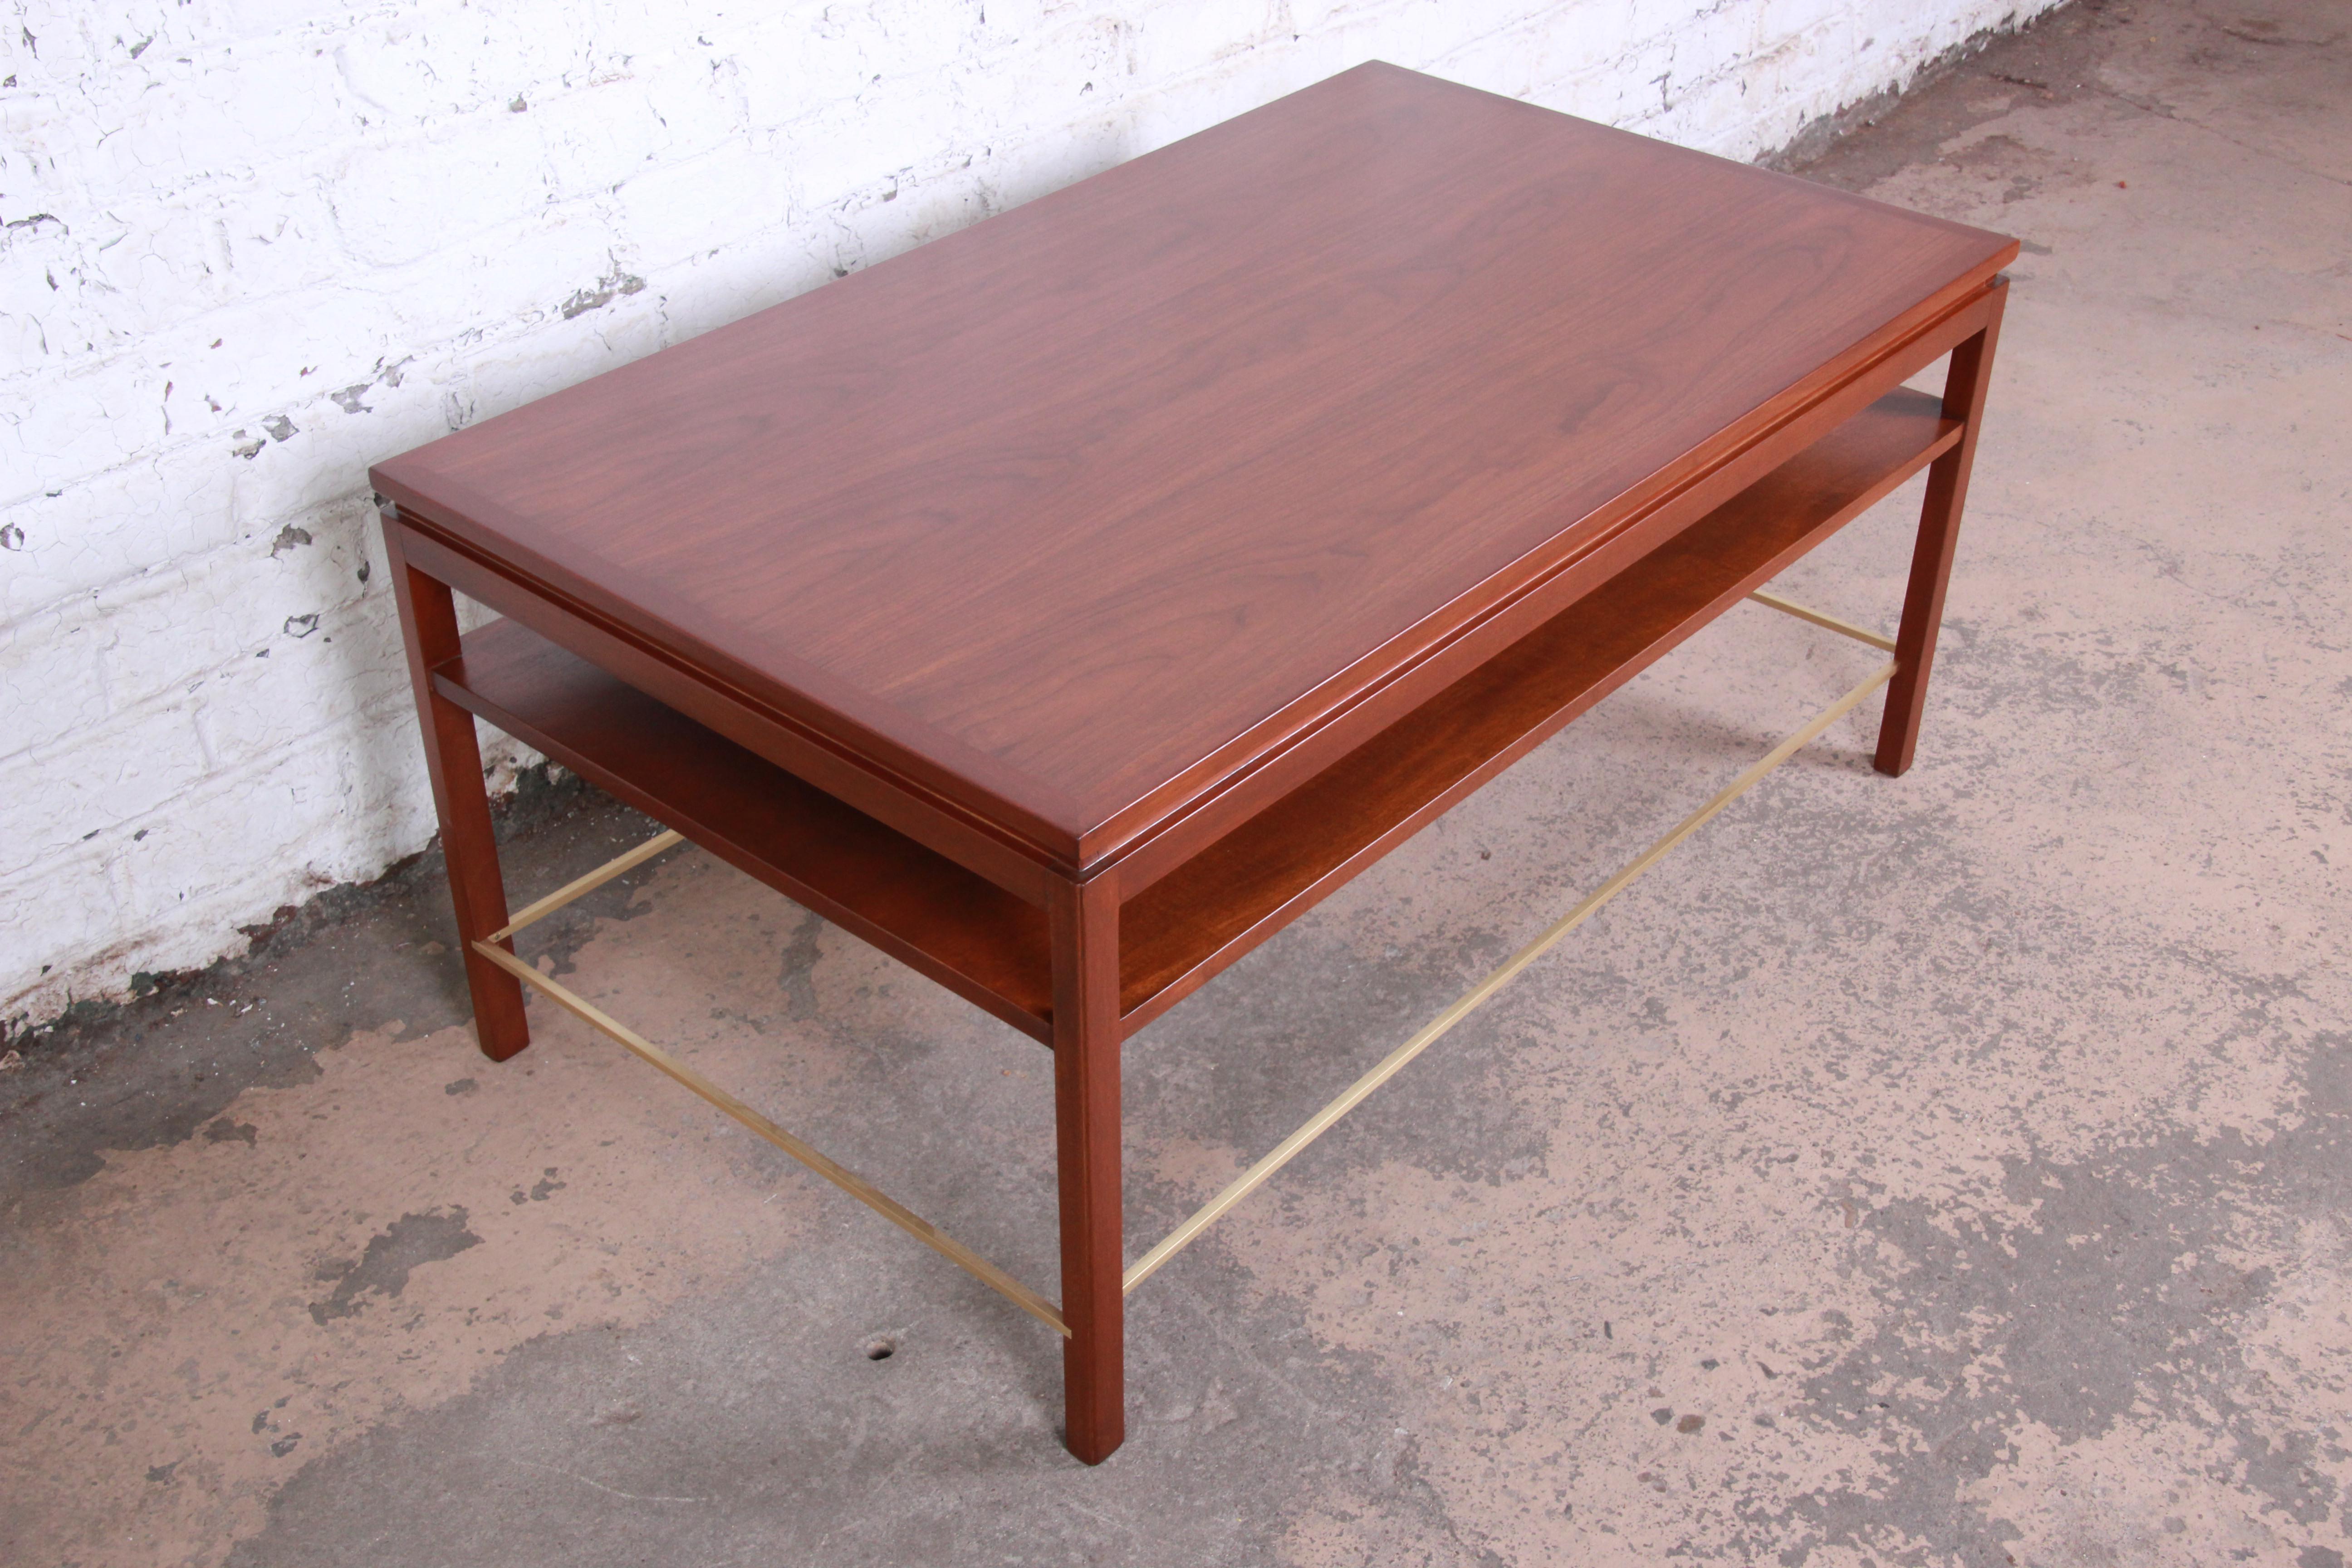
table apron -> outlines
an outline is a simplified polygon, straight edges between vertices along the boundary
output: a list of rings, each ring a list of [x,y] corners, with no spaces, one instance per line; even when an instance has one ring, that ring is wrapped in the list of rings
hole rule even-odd
[[[2005,279],[1994,283],[1885,350],[1849,378],[1716,468],[1658,500],[1611,535],[1511,597],[1329,718],[1105,859],[1120,868],[1124,894],[1129,898],[1180,868],[1244,822],[1380,732],[1385,724],[1444,690],[1642,559],[1983,329]]]
[[[1055,874],[1039,852],[1015,847],[970,814],[906,781],[894,779],[673,662],[668,658],[425,527],[404,512],[386,512],[383,525],[400,530],[406,556],[417,569],[517,621],[710,729],[1033,904],[1045,906]]]
[[[509,617],[811,784],[1034,905],[1046,905],[1054,885],[1118,867],[1127,899],[1173,871],[1430,697],[1468,674],[1810,446],[1985,326],[1998,281],[1884,351],[1850,376],[1706,472],[1694,477],[1269,755],[1235,773],[1179,813],[1087,868],[1059,866],[1047,852],[910,780],[898,777],[710,679],[642,639],[520,575],[395,507],[384,514],[416,568]]]

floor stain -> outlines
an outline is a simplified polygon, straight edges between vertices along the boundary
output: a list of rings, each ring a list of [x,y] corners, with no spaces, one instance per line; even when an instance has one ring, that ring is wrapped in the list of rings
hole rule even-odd
[[[415,1268],[449,1258],[483,1239],[467,1228],[467,1213],[460,1206],[446,1213],[437,1210],[404,1215],[369,1240],[360,1260],[321,1265],[315,1278],[335,1287],[325,1300],[310,1304],[310,1316],[319,1325],[357,1313],[363,1304],[362,1295],[371,1292],[384,1298],[399,1298]],[[535,1188],[533,1195],[543,1198],[547,1194]]]
[[[1091,1471],[1058,1447],[1059,1346],[1020,1312],[558,1011],[534,1004],[532,1048],[492,1065],[472,1047],[443,895],[416,879],[317,933],[28,1055],[0,1120],[0,1562],[180,1564],[1105,1562],[1190,1568],[1760,1563],[1814,1568],[2340,1568],[2352,1542],[2352,973],[2343,953],[2352,843],[2352,600],[2342,563],[2352,443],[2310,412],[2344,403],[2352,47],[2325,4],[2080,0],[1860,128],[1810,174],[1927,211],[2025,235],[1917,767],[1898,782],[1871,772],[1869,723],[1843,721],[1515,983],[1131,1298],[1129,1443]],[[1126,1227],[1137,1254],[1463,989],[1866,668],[1864,652],[1750,605],[1722,620],[1126,1047]],[[1049,1054],[701,853],[676,850],[526,933],[525,953],[1039,1289],[1055,1289]],[[1787,575],[1790,596],[1879,626],[1903,597],[1916,482]],[[653,831],[614,805],[579,799],[508,846],[518,899],[557,886]]]

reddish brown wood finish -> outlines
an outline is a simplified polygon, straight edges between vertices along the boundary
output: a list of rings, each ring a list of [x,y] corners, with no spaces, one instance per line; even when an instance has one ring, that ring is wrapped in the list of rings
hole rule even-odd
[[[451,592],[446,585],[411,568],[401,551],[397,529],[386,527],[387,549],[457,921],[480,1048],[492,1059],[504,1060],[526,1047],[530,1038],[520,982],[475,952],[472,944],[505,925],[508,914],[473,716],[433,689],[432,667],[458,654],[461,644]]]
[[[739,743],[1043,908],[1050,878],[1036,860],[1013,849],[994,831],[951,803],[847,757],[784,717],[698,671],[569,600],[531,588],[476,552],[399,519],[386,523],[399,531],[409,559],[421,570],[508,616]]]
[[[1069,1447],[1097,1463],[1123,1438],[1118,1047],[1150,1019],[1929,461],[1934,465],[1878,763],[1895,773],[1910,760],[2014,241],[1371,65],[760,315],[376,467],[461,928],[470,940],[506,918],[467,710],[478,712],[1054,1047]],[[485,1049],[508,1055],[528,1039],[514,982],[468,957]],[[1942,404],[1895,389],[1947,350],[1958,352]],[[458,643],[452,585],[511,617]]]
[[[1305,747],[1312,772],[1425,697],[1395,679],[1535,584],[1645,519],[1636,555],[1723,498],[1661,517],[1655,505],[1744,455],[1769,469],[1811,437],[1764,451],[1757,444],[1981,287],[2015,248],[2011,241],[1384,67],[1368,66],[807,296],[379,466],[375,481],[411,514],[619,625],[906,786],[955,805],[1066,871],[1101,864],[1276,751]]]
[[[1128,897],[1122,912],[1121,992],[1126,1031],[1138,1029],[1818,543],[1961,438],[1930,395],[1896,391],[1704,520],[1167,877]],[[1039,1039],[1053,1037],[1046,912],[848,806],[510,620],[470,633],[462,656],[435,671],[435,689]]]
[[[1895,675],[1889,684],[1874,764],[1880,773],[1899,777],[1914,762],[1927,689],[1984,407],[2007,290],[2005,281],[1991,291],[1991,307],[1984,328],[1952,351],[1942,404],[1944,416],[1963,423],[1962,439],[1932,467],[1897,640]]]
[[[1054,975],[1055,1100],[1059,1186],[1062,1310],[1070,1333],[1065,1342],[1066,1443],[1074,1455],[1087,1464],[1098,1464],[1124,1441],[1123,1245],[1120,1127],[1119,917],[1118,875],[1114,869],[1085,883],[1056,884],[1049,904]]]
[[[1050,970],[1045,911],[815,788],[510,620],[494,623],[466,637],[463,655],[435,671],[436,690],[781,891],[1041,1040],[1050,1039]]]
[[[1895,392],[1663,547],[1133,900],[1125,912],[1124,999],[1130,1031],[1148,1023],[1708,623],[1957,443],[1961,431],[1926,394]]]
[[[1980,329],[1990,307],[1989,291],[1979,291],[1914,333],[1891,344],[1847,381],[1765,431],[1716,468],[1689,477],[1679,488],[1660,496],[1622,529],[1495,605],[1444,642],[1433,645],[1316,729],[1265,752],[1248,768],[1238,770],[1115,856],[1130,896],[1205,851],[1253,816],[1261,813],[1435,695],[1614,577],[1716,507],[1727,503]]]

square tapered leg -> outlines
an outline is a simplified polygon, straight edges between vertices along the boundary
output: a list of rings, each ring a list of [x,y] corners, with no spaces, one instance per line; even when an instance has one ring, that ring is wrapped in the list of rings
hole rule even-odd
[[[431,669],[460,653],[452,589],[409,565],[401,548],[400,528],[387,521],[385,538],[458,930],[458,951],[463,955],[480,1047],[491,1059],[503,1060],[522,1050],[530,1041],[520,983],[474,951],[473,943],[506,925],[508,913],[473,716],[433,689]]]
[[[1943,417],[1966,422],[1960,440],[1932,464],[1895,649],[1896,672],[1890,682],[1874,764],[1883,773],[1897,777],[1910,767],[1916,752],[1928,679],[1954,559],[1959,525],[1979,435],[2008,285],[2004,279],[1991,288],[1988,324],[1951,352],[1943,402]]]
[[[1101,1463],[1124,1439],[1124,1403],[1120,1098],[1121,1016],[1117,873],[1110,871],[1084,883],[1056,882],[1049,909],[1054,971],[1053,1032],[1062,1268],[1062,1310],[1070,1332],[1065,1342],[1066,1441],[1071,1452],[1088,1464]]]

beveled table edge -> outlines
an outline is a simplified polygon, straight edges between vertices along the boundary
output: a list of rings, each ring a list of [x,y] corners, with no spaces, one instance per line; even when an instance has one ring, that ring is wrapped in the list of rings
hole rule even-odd
[[[2021,249],[2013,238],[1989,259],[1613,500],[1578,520],[1421,623],[1080,837],[1080,864],[1087,874],[1124,863],[1123,886],[1132,893],[1220,836],[1197,818],[1229,824],[1255,812],[1665,541],[1937,358],[1975,330],[2001,269]]]
[[[1606,505],[1566,524],[1534,550],[1101,823],[1076,836],[972,776],[1000,771],[1001,763],[959,773],[807,692],[766,680],[679,629],[646,626],[648,617],[520,546],[495,552],[472,538],[468,523],[377,465],[371,481],[394,505],[396,521],[446,566],[463,562],[451,584],[697,717],[767,758],[1034,900],[1044,898],[1035,872],[1085,879],[1124,861],[1135,888],[1147,883],[1493,653],[1816,438],[1823,430],[1948,351],[2019,245],[2013,239],[1984,261]],[[950,754],[969,748],[939,734]],[[679,682],[702,688],[698,702]]]

